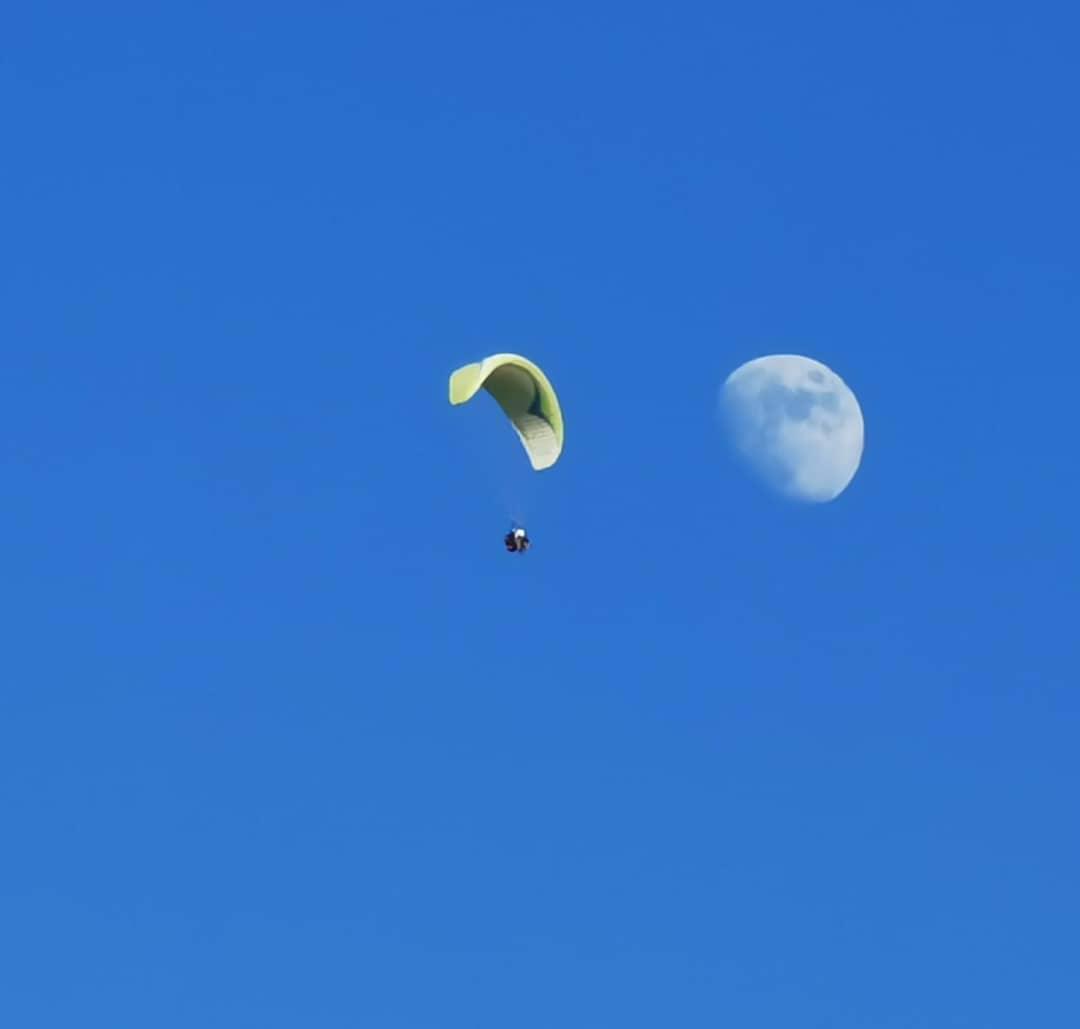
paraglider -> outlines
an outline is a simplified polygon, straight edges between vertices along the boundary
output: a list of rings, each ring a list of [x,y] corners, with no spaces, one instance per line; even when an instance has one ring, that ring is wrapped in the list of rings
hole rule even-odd
[[[528,550],[531,545],[531,541],[528,536],[525,529],[521,527],[515,527],[504,536],[504,544],[507,550],[512,553],[522,553]]]
[[[558,461],[563,449],[564,425],[558,398],[550,382],[538,366],[526,358],[512,353],[499,353],[453,371],[449,381],[449,400],[452,405],[461,405],[470,401],[482,388],[492,396],[509,419],[520,440],[533,469],[538,472],[550,468]],[[515,524],[502,540],[509,553],[523,553],[530,548],[531,542],[524,528]]]

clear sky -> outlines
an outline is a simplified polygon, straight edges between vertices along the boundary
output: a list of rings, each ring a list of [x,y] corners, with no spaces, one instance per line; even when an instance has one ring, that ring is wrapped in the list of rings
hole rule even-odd
[[[55,4],[10,4],[0,19],[0,406],[4,610],[0,670],[0,1024],[21,1029],[506,1029],[940,1029],[1080,1026],[1078,491],[1076,392],[1080,319],[1077,6],[1041,3],[717,3]],[[834,504],[799,506],[764,490],[731,458],[715,417],[719,384],[741,362],[768,352],[805,353],[833,367],[859,395],[868,431],[862,470]],[[558,387],[568,426],[563,461],[538,476],[490,402],[450,408],[445,383],[454,367],[501,349],[529,354]],[[536,546],[519,559],[500,546],[511,513],[525,518]]]

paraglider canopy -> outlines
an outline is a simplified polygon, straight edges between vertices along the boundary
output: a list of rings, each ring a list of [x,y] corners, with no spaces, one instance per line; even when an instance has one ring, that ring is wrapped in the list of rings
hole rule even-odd
[[[511,421],[535,470],[539,471],[553,466],[562,452],[564,436],[563,419],[555,391],[541,369],[521,355],[505,353],[490,356],[479,362],[470,364],[456,370],[449,379],[449,397],[451,405],[465,404],[482,388],[491,394]]]

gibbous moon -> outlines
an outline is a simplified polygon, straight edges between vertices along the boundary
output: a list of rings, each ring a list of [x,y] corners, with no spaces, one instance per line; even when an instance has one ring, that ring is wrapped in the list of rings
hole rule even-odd
[[[851,482],[860,464],[864,445],[864,424],[860,407],[851,389],[830,368],[808,357],[793,355],[769,355],[744,363],[729,376],[721,390],[720,409],[736,451],[746,466],[768,484],[790,498],[817,503],[834,500]]]

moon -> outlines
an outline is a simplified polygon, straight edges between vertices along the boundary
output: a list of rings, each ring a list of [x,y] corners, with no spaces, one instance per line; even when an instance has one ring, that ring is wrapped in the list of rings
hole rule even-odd
[[[857,399],[845,382],[827,366],[806,356],[777,354],[752,359],[732,372],[721,389],[720,409],[735,449],[744,464],[765,483],[791,499],[814,503],[831,502],[847,488],[859,468],[864,448],[864,420]]]

